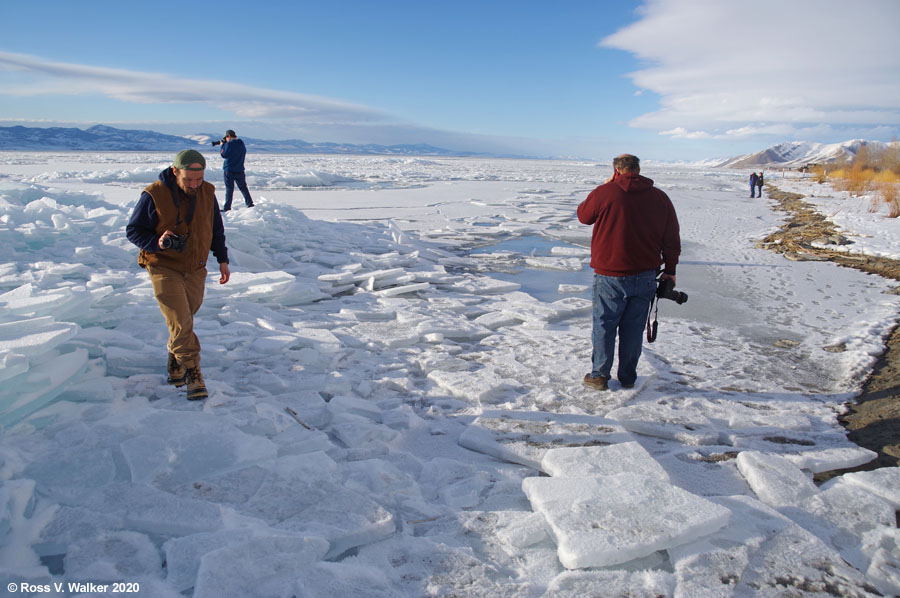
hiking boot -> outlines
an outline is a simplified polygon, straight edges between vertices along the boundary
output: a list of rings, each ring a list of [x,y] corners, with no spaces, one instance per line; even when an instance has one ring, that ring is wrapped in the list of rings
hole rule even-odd
[[[602,376],[592,376],[589,372],[584,378],[583,383],[587,386],[594,389],[602,391],[608,390],[608,384],[609,378]]]
[[[208,393],[198,364],[191,367],[186,367],[187,395],[188,400],[201,400],[208,397]]]
[[[171,353],[168,354],[167,375],[168,373],[167,383],[174,386],[179,387],[183,386],[186,382],[185,378],[186,376],[186,369],[180,364],[179,364],[175,356]]]

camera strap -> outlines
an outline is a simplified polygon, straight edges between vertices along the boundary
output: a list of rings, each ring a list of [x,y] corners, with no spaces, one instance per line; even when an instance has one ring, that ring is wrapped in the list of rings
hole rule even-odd
[[[181,191],[176,184],[170,187],[170,191],[176,210],[176,228],[182,221],[180,215],[180,205]],[[188,229],[188,234],[190,231],[190,225],[192,221],[196,207],[197,197],[196,196],[189,198],[188,213],[184,221],[186,222]]]
[[[646,335],[648,343],[652,343],[657,339],[658,326],[658,322],[657,318],[658,314],[658,303],[655,293],[651,300],[650,309],[648,312]],[[652,325],[651,322],[651,316],[652,318]]]

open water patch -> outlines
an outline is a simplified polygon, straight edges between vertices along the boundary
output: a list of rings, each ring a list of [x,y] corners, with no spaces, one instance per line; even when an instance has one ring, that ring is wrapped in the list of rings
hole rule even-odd
[[[509,238],[471,250],[468,255],[474,259],[474,269],[501,280],[518,283],[523,291],[544,302],[553,302],[565,297],[578,296],[589,298],[592,281],[592,272],[589,265],[589,249],[552,238],[538,235],[524,235]]]

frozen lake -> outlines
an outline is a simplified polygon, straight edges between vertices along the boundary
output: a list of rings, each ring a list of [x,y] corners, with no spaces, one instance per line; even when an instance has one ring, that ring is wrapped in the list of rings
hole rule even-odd
[[[333,156],[249,156],[247,177],[257,208],[237,208],[225,216],[232,280],[224,287],[210,282],[196,325],[210,398],[198,405],[165,383],[166,328],[124,229],[134,202],[172,158],[162,154],[47,153],[0,153],[0,502],[0,569],[8,583],[138,582],[145,596],[553,596],[625,596],[874,595],[900,591],[900,557],[896,524],[900,479],[896,468],[844,475],[816,488],[812,473],[861,465],[872,455],[848,441],[836,417],[869,372],[900,310],[891,282],[829,263],[795,262],[754,245],[783,222],[768,201],[746,198],[745,173],[646,163],[641,171],[671,196],[680,218],[683,247],[677,287],[691,296],[685,305],[662,301],[658,342],[645,346],[636,387],[599,393],[580,383],[590,366],[589,228],[578,223],[574,209],[610,172],[609,166],[586,162]],[[768,180],[807,195],[854,240],[851,251],[892,254],[897,232],[863,200],[820,189],[801,178],[775,179]],[[220,161],[211,155],[207,178],[221,188]]]

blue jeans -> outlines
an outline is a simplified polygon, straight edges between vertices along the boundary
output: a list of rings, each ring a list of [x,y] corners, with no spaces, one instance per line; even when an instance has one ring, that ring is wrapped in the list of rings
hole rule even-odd
[[[656,289],[656,270],[650,270],[636,275],[613,277],[595,274],[593,286],[592,370],[591,375],[609,378],[615,353],[616,335],[619,339],[619,349],[617,378],[624,385],[634,384],[637,377],[636,369],[642,351],[643,335],[652,299]]]
[[[231,210],[235,183],[236,183],[244,198],[245,203],[248,207],[253,205],[253,203],[246,182],[244,172],[224,171],[225,193],[225,203],[222,210]]]

